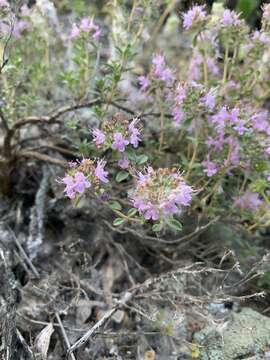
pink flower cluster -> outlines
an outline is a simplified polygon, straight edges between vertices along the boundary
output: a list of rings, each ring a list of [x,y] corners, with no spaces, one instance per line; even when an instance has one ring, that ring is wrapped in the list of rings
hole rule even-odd
[[[213,127],[215,135],[213,136],[209,136],[206,142],[209,148],[213,150],[213,154],[217,157],[217,162],[211,161],[209,153],[206,160],[202,162],[204,168],[204,172],[210,177],[217,173],[222,165],[228,168],[228,169],[239,165],[241,159],[246,161],[244,162],[248,168],[250,162],[246,156],[246,153],[244,145],[246,141],[242,139],[245,135],[251,136],[254,142],[258,141],[257,149],[261,149],[261,158],[270,157],[270,124],[268,111],[264,110],[255,112],[247,109],[243,110],[238,107],[235,107],[230,110],[226,106],[222,106],[217,113],[213,115],[209,118],[209,122]],[[225,158],[222,164],[222,157],[226,157]],[[222,150],[225,153],[222,155]]]
[[[176,124],[180,124],[184,119],[185,118],[185,114],[182,106],[185,99],[187,95],[187,87],[179,83],[176,88],[174,96],[174,104],[172,108],[172,115]]]
[[[20,9],[19,15],[18,17],[14,17],[14,20],[12,29],[12,33],[13,37],[17,39],[21,38],[21,37],[26,30],[30,30],[31,28],[31,22],[29,21],[29,17],[31,13],[31,11],[28,7],[27,5],[23,5]],[[2,33],[5,36],[9,34],[11,30],[11,27],[9,23],[1,20],[0,25],[0,37]],[[5,0],[0,0],[0,10],[1,8],[5,9],[10,10],[9,3]]]
[[[247,210],[255,211],[259,209],[263,202],[259,197],[258,193],[252,192],[248,190],[241,196],[235,198],[235,205],[242,209],[249,209]]]
[[[197,51],[194,51],[193,55],[190,62],[188,72],[188,80],[193,81],[191,80],[197,81],[202,79],[203,73],[203,67],[204,61],[203,57],[201,53]],[[220,72],[219,65],[218,67],[217,62],[214,56],[212,57],[207,57],[205,61],[206,61],[206,64],[208,72],[213,76],[218,76]]]
[[[194,5],[190,10],[183,14],[183,28],[186,30],[188,30],[195,27],[195,26],[199,25],[205,21],[207,15],[205,10],[205,6]]]
[[[3,7],[1,8],[8,7],[9,7],[9,5],[7,1],[8,0],[0,0],[0,8]]]
[[[152,60],[153,70],[153,74],[155,79],[163,81],[167,84],[165,85],[171,85],[175,78],[175,77],[172,70],[166,65],[166,62],[164,56],[160,54],[158,54],[154,56]]]
[[[211,114],[215,108],[216,104],[216,96],[214,90],[210,89],[210,90],[206,92],[201,84],[192,81],[184,84],[178,83],[173,93],[172,92],[173,104],[171,109],[171,113],[176,124],[180,124],[191,114],[195,114],[196,110],[198,111],[202,108]],[[195,107],[191,106],[191,102],[195,102],[202,106],[200,107]]]
[[[136,179],[136,184],[131,199],[133,205],[146,220],[166,220],[170,215],[179,214],[181,213],[183,207],[189,206],[192,199],[193,188],[186,184],[183,178],[177,169],[159,168],[161,169],[155,170],[149,166],[144,173],[139,173]]]
[[[211,120],[215,126],[217,131],[219,132],[224,130],[226,126],[232,127],[239,135],[242,135],[249,130],[246,126],[247,124],[247,119],[243,119],[245,118],[240,114],[240,109],[236,107],[229,111],[226,106],[223,106],[216,114],[212,116]]]
[[[95,144],[98,148],[110,148],[121,153],[124,153],[127,146],[131,145],[135,148],[137,148],[141,140],[140,131],[138,127],[139,119],[135,118],[130,122],[124,118],[121,114],[116,114],[113,119],[102,124],[102,128],[100,129],[97,128],[92,131],[93,136],[93,140]]]
[[[150,86],[151,82],[148,76],[142,76],[144,75],[141,76],[140,75],[138,79],[141,91],[145,92],[146,91],[147,91]]]
[[[87,189],[92,188],[96,192],[99,190],[101,183],[108,183],[108,172],[104,168],[107,163],[103,160],[98,160],[95,164],[95,162],[89,159],[84,159],[80,162],[76,163],[71,163],[69,172],[59,181],[65,185],[64,193],[71,199],[75,199],[77,195],[82,195]]]
[[[241,20],[239,19],[239,15],[233,11],[229,10],[230,9],[225,9],[222,15],[221,20],[221,24],[223,27],[238,26],[241,24]]]
[[[69,39],[74,39],[78,38],[83,35],[87,35],[91,34],[92,38],[96,41],[98,41],[100,37],[101,33],[100,27],[93,20],[86,17],[86,18],[81,19],[81,21],[79,25],[78,26],[75,22],[72,26],[71,32],[69,37],[71,38]]]

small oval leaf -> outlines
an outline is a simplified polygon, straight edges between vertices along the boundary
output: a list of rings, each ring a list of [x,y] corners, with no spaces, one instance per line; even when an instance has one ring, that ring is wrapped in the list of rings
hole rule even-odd
[[[117,218],[113,221],[113,225],[115,226],[119,226],[125,222],[125,219],[123,218]]]
[[[129,173],[125,171],[122,171],[118,172],[116,176],[116,180],[117,182],[121,182],[128,178],[129,174]]]

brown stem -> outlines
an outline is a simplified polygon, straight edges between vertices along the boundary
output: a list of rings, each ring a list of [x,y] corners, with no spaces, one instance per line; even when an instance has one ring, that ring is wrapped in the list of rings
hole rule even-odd
[[[44,116],[33,116],[27,117],[18,121],[12,126],[11,130],[15,131],[16,130],[23,126],[31,123],[33,124],[43,122],[48,123],[52,123],[56,121],[57,121],[60,116],[68,112],[87,107],[91,107],[97,105],[101,103],[101,99],[98,98],[91,101],[86,102],[60,108],[55,111],[50,115]]]
[[[60,166],[64,168],[66,168],[67,164],[66,162],[55,158],[53,158],[45,154],[42,154],[38,152],[34,151],[23,151],[18,154],[19,158],[20,157],[32,158],[49,163]]]

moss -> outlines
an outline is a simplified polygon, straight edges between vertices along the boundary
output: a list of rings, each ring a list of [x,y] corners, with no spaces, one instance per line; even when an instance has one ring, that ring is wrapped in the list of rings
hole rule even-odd
[[[201,346],[200,357],[203,360],[219,360],[256,359],[256,355],[261,354],[269,348],[270,342],[270,318],[266,317],[255,311],[249,308],[243,308],[241,312],[232,314],[232,318],[228,323],[223,330],[218,330],[218,326],[210,325],[206,327],[195,335],[195,340],[197,344]]]

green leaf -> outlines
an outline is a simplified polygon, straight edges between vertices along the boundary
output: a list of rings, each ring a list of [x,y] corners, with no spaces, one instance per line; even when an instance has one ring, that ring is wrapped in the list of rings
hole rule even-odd
[[[162,224],[160,223],[156,223],[158,224],[154,224],[152,227],[152,230],[155,232],[160,232],[162,229]]]
[[[148,160],[148,156],[143,154],[144,155],[141,155],[137,156],[137,162],[140,166],[141,165],[147,162]]]
[[[133,208],[129,209],[129,210],[127,214],[128,217],[132,217],[137,213],[137,209]]]
[[[241,16],[244,18],[248,18],[256,8],[258,5],[258,1],[256,0],[238,0],[237,4],[236,11],[241,13]]]
[[[129,174],[130,173],[125,171],[121,171],[117,173],[116,177],[116,181],[120,183],[121,182],[128,178]]]
[[[116,210],[121,211],[122,207],[120,203],[116,201],[110,201],[109,203],[108,201],[108,205],[112,210]]]
[[[169,219],[168,223],[169,227],[173,229],[173,230],[180,231],[182,230],[182,224],[177,220],[173,218],[172,218],[170,219]]]
[[[126,150],[127,156],[128,154],[128,159],[135,162],[137,159],[137,158],[135,150],[131,148],[127,148]]]
[[[115,226],[119,226],[125,222],[125,219],[123,218],[117,218],[113,221],[113,225]]]

